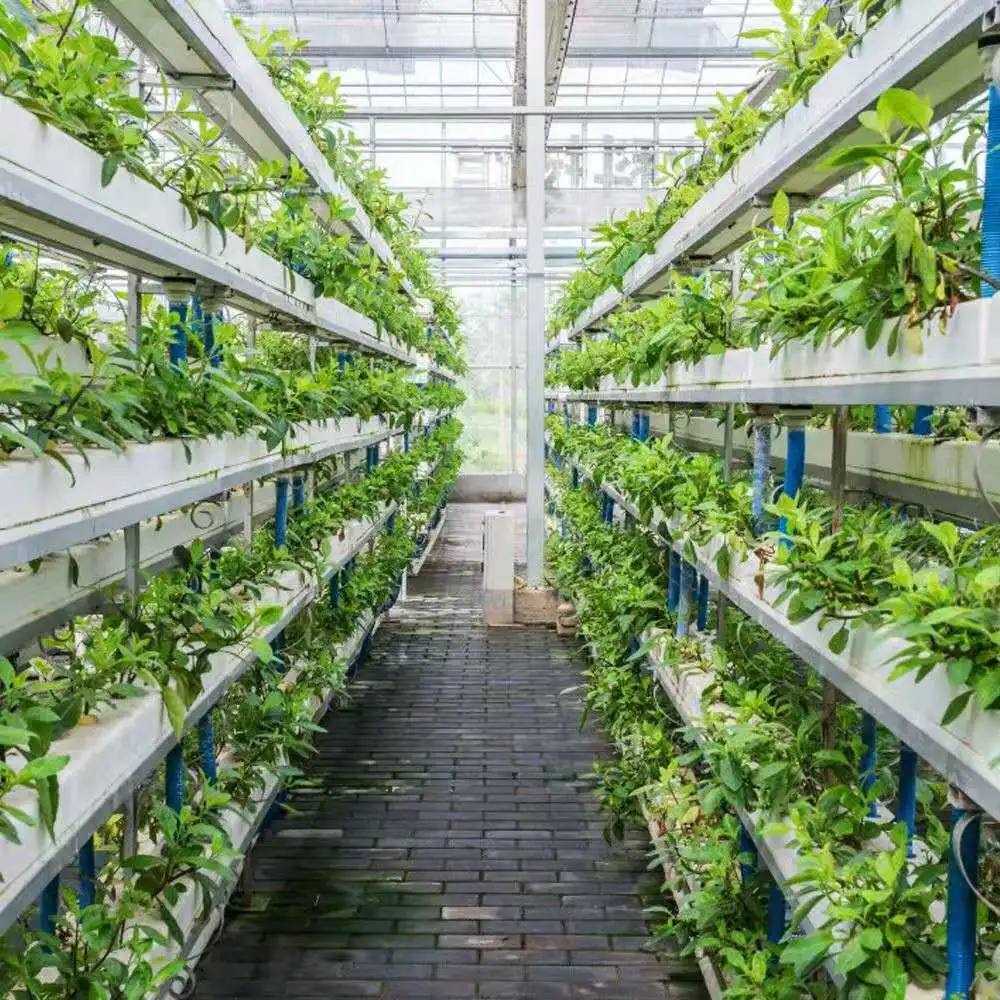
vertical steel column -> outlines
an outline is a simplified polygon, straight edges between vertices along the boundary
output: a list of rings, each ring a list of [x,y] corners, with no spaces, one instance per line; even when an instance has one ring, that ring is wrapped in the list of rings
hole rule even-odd
[[[165,795],[166,806],[175,812],[179,812],[183,806],[185,790],[184,762],[182,744],[171,749],[166,758]]]
[[[739,854],[749,854],[753,857],[751,861],[741,863],[741,876],[743,882],[747,882],[752,876],[756,868],[758,859],[757,848],[751,836],[744,826],[741,825],[739,836]]]
[[[952,834],[950,843],[946,911],[946,954],[948,969],[944,994],[950,1000],[968,1000],[975,977],[977,900],[973,887],[978,888],[978,858],[981,824],[981,810],[958,789],[950,788],[949,799],[952,809]]]
[[[286,544],[287,536],[289,489],[289,479],[285,476],[279,476],[276,481],[276,496],[274,538],[276,547],[282,547]]]
[[[572,488],[577,489],[579,485],[580,480],[578,467],[573,463],[571,471],[571,478]]]
[[[752,508],[755,532],[760,535],[766,532],[766,515],[767,491],[770,475],[771,443],[771,415],[760,410],[754,415],[753,430]]]
[[[910,841],[909,856],[913,856],[912,842],[915,834],[915,827],[917,796],[918,758],[916,753],[905,744],[901,744],[900,749],[898,805],[898,819],[906,824]]]
[[[806,418],[804,414],[790,414],[785,416],[785,424],[787,435],[787,451],[783,492],[787,496],[794,499],[800,491],[804,476],[805,458],[805,422]],[[783,535],[787,529],[787,519],[783,516],[779,521],[779,530]]]
[[[916,405],[913,424],[913,434],[920,436],[929,436],[932,431],[931,420],[934,410],[933,406]]]
[[[770,943],[775,944],[781,940],[784,935],[786,926],[786,901],[778,885],[775,883],[770,886],[768,898],[767,927],[767,938]]]
[[[708,623],[709,603],[709,582],[707,577],[701,576],[698,580],[697,615],[696,628],[700,631],[705,631]]]
[[[544,435],[545,295],[544,241],[545,237],[545,121],[542,115],[529,115],[524,118],[526,199],[527,350],[526,387],[527,415],[527,584],[533,588],[543,583],[545,526],[543,445]],[[546,0],[525,0],[526,105],[535,108],[545,105]]]
[[[210,709],[198,722],[198,735],[199,757],[203,772],[209,783],[215,785],[217,778],[217,758],[215,744],[214,709]]]
[[[893,423],[891,406],[887,405],[876,405],[875,410],[875,432],[880,434],[885,433],[891,433],[893,430]]]
[[[329,591],[330,603],[333,608],[338,608],[340,600],[341,571],[339,570],[331,576],[329,583]]]
[[[587,424],[592,427],[596,426],[598,421],[598,407],[594,406],[587,406]]]
[[[59,909],[60,893],[60,878],[57,873],[50,881],[42,891],[39,901],[38,910],[38,928],[45,933],[53,933]]]
[[[682,560],[679,553],[671,549],[668,555],[669,560],[668,573],[668,610],[671,614],[677,611],[680,597],[681,585],[681,566]]]
[[[862,712],[862,739],[864,747],[861,763],[861,785],[866,794],[871,790],[875,783],[877,763],[877,720],[867,712]],[[870,809],[870,815],[877,816],[877,811],[873,803]]]
[[[292,504],[293,508],[302,508],[305,504],[305,479],[303,475],[295,475],[292,481]]]
[[[178,321],[172,325],[174,335],[169,346],[168,353],[170,364],[178,366],[187,359],[187,328],[186,324],[188,313],[188,304],[186,300],[179,300],[170,299],[169,304],[169,311],[178,316]]]
[[[647,441],[650,436],[650,415],[647,413],[640,414],[639,433],[640,440]]]
[[[96,860],[93,835],[81,847],[78,857],[78,865],[80,885],[78,897],[78,904],[82,910],[96,902]]]
[[[696,574],[694,566],[675,554],[676,558],[680,561],[680,574],[679,597],[677,608],[676,635],[679,638],[686,636],[689,631],[693,600],[696,583]]]
[[[735,404],[729,403],[726,408],[726,415],[724,431],[723,456],[723,474],[726,481],[730,480],[732,472],[735,425]],[[716,596],[716,610],[717,614],[716,631],[716,640],[720,647],[724,647],[726,639],[726,613],[727,599],[720,591]]]

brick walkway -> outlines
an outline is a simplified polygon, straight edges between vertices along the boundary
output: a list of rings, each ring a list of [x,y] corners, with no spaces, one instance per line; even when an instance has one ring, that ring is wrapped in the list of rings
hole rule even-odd
[[[197,999],[266,998],[479,998],[651,1000],[702,996],[696,970],[684,963],[661,964],[645,950],[646,930],[636,890],[646,866],[643,841],[611,849],[602,838],[603,822],[584,774],[606,747],[590,728],[580,733],[578,697],[559,693],[580,681],[569,645],[542,629],[485,630],[477,605],[479,568],[468,563],[432,561],[411,587],[411,597],[378,635],[353,691],[353,706],[330,715],[308,771],[317,788],[293,798],[296,813],[274,825],[257,849],[254,913],[230,913],[223,936],[198,968]],[[476,509],[451,508],[442,558],[455,557]],[[681,981],[667,984],[667,969]]]

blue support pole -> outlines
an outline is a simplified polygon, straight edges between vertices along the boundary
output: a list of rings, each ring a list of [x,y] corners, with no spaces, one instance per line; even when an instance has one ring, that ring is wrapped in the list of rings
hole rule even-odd
[[[340,595],[341,575],[339,571],[332,575],[329,582],[330,603],[333,608],[339,607]]]
[[[752,512],[756,534],[763,534],[766,530],[766,513],[764,509],[767,499],[767,487],[770,475],[771,437],[770,419],[758,417],[754,421],[752,485]]]
[[[587,411],[587,424],[592,427],[596,426],[598,417],[598,408],[595,406],[588,406]]]
[[[78,857],[78,865],[80,884],[78,898],[79,907],[83,909],[93,904],[96,900],[96,860],[93,837],[89,837],[80,849]]]
[[[932,432],[931,420],[934,410],[932,406],[917,405],[915,409],[913,428],[913,434],[920,436],[930,436]]]
[[[409,435],[409,431],[404,431],[403,440],[403,449],[404,453],[409,453],[410,447]]]
[[[805,458],[805,432],[804,421],[800,418],[794,418],[787,424],[787,454],[783,490],[784,494],[794,499],[798,494],[801,488],[804,476]],[[787,529],[787,519],[783,517],[779,521],[779,530],[784,534]]]
[[[708,623],[709,601],[709,582],[707,577],[701,576],[698,582],[697,621],[696,623],[698,631],[705,631]]]
[[[900,759],[898,805],[898,819],[906,824],[910,841],[909,856],[913,854],[912,845],[915,829],[917,794],[918,757],[912,749],[905,745],[900,746]]]
[[[640,440],[640,414],[636,410],[632,415],[631,437],[635,440]]]
[[[646,413],[640,414],[639,434],[640,440],[647,441],[650,436],[650,416]]]
[[[217,778],[217,760],[215,746],[215,732],[213,710],[209,710],[201,719],[198,724],[198,736],[199,756],[203,772],[209,783],[215,785]]]
[[[178,366],[187,359],[187,332],[186,323],[188,312],[188,303],[183,300],[169,302],[170,313],[178,315],[178,321],[172,325],[174,335],[169,346],[168,355],[171,365]]]
[[[342,352],[338,352],[337,357],[338,371],[342,373],[351,359],[350,353]]]
[[[946,910],[946,954],[948,969],[944,994],[950,1000],[968,1000],[976,974],[976,921],[977,899],[969,883],[978,887],[978,860],[981,820],[979,812],[956,807],[952,811],[953,833],[950,845]],[[961,832],[956,852],[956,832]],[[970,882],[963,875],[962,868]]]
[[[580,480],[578,467],[574,465],[572,468],[571,477],[572,487],[575,489],[579,487]]]
[[[861,786],[866,794],[871,790],[875,782],[877,763],[877,722],[875,718],[865,711],[862,715],[862,739],[864,746],[864,750],[861,762]],[[877,811],[873,803],[870,810],[870,815],[877,816]]]
[[[989,107],[986,146],[984,197],[981,221],[982,242],[981,249],[981,271],[994,278],[1000,277],[1000,90],[993,83],[989,89]],[[996,291],[990,282],[980,281],[980,293],[983,298],[992,298]]]
[[[183,806],[185,787],[183,752],[182,746],[179,745],[170,750],[166,758],[165,799],[167,807],[175,812],[179,812]]]
[[[893,429],[892,411],[890,405],[876,405],[875,410],[875,432],[880,434],[887,433],[891,433]]]
[[[281,547],[285,545],[287,540],[289,485],[288,479],[284,477],[279,477],[276,482],[276,497],[274,539],[276,547]]]
[[[681,638],[688,635],[695,587],[696,575],[694,566],[685,560],[681,560],[679,598],[677,608],[676,637]]]
[[[563,404],[563,414],[564,426],[568,429],[570,425],[569,405],[566,401]]]
[[[47,884],[40,895],[38,913],[38,927],[42,932],[52,934],[55,929],[55,925],[59,910],[60,890],[60,878],[57,873]]]
[[[292,482],[292,504],[293,508],[302,508],[305,504],[305,480],[304,476],[294,476]]]
[[[671,550],[669,554],[668,593],[668,611],[671,613],[676,613],[679,601],[681,586],[681,556],[676,552]]]
[[[767,938],[770,943],[775,944],[779,942],[784,935],[786,926],[786,903],[783,895],[777,884],[772,884],[769,890],[767,920]]]
[[[741,878],[744,883],[750,879],[756,869],[758,856],[756,846],[752,838],[746,828],[741,825],[739,837],[739,854],[752,854],[752,862],[741,862]]]

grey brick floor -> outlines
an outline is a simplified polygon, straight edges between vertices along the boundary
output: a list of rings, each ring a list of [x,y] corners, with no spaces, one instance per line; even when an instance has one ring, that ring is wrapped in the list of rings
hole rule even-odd
[[[479,998],[651,1000],[702,996],[695,969],[686,963],[661,964],[646,948],[647,933],[637,889],[646,868],[645,843],[638,834],[623,846],[608,847],[602,836],[603,823],[585,773],[607,748],[592,727],[579,731],[579,697],[568,689],[580,682],[571,644],[542,629],[485,630],[478,607],[479,570],[462,545],[448,544],[411,585],[410,596],[378,635],[353,690],[353,704],[328,716],[307,773],[316,787],[291,799],[295,812],[273,825],[256,850],[253,912],[229,912],[224,932],[198,968],[196,997],[206,1000],[269,998]],[[453,543],[468,534],[477,508],[452,508],[447,533]]]

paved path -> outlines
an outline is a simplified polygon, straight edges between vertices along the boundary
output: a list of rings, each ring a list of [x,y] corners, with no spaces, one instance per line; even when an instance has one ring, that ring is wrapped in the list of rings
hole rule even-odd
[[[666,984],[666,969],[645,949],[647,934],[636,890],[646,867],[643,841],[609,848],[602,837],[603,821],[585,774],[607,748],[591,726],[580,732],[578,697],[562,692],[580,682],[570,645],[545,629],[486,630],[478,606],[479,567],[469,562],[466,540],[479,508],[451,508],[441,555],[411,584],[410,597],[378,635],[353,691],[353,706],[330,715],[307,773],[318,783],[314,793],[294,796],[295,813],[274,825],[257,849],[255,913],[230,913],[224,934],[197,970],[199,1000],[271,998],[481,998],[650,1000],[701,995],[692,982]]]

